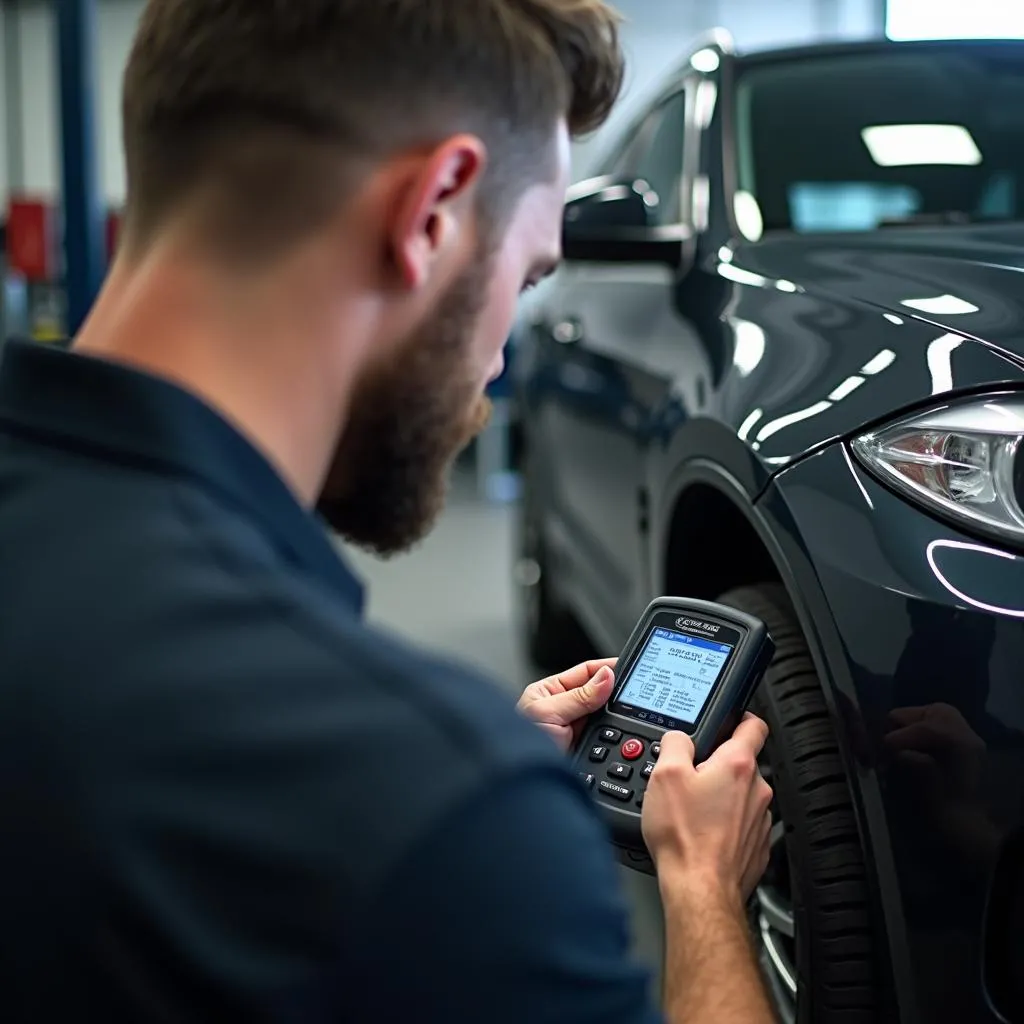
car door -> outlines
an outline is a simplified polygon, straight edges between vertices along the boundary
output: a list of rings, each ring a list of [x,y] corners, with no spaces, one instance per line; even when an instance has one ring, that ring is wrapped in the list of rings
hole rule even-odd
[[[565,267],[547,325],[555,342],[554,370],[558,378],[557,403],[549,412],[558,446],[557,504],[574,583],[573,601],[602,642],[621,643],[650,596],[645,545],[646,517],[643,457],[651,435],[651,411],[663,399],[665,350],[677,342],[680,325],[674,313],[675,273],[668,265],[579,263]],[[687,91],[682,85],[655,104],[635,136],[605,173],[616,180],[636,181],[647,197],[654,223],[665,228],[679,226],[684,218],[684,141],[687,125]],[[652,378],[652,366],[658,365],[657,379]]]

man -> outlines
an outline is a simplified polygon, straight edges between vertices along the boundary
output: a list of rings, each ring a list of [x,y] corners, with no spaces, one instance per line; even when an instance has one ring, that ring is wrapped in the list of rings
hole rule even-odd
[[[492,685],[360,623],[361,588],[341,563],[315,510],[346,538],[388,556],[419,540],[441,510],[449,463],[487,417],[481,394],[497,372],[518,295],[557,264],[570,137],[602,123],[620,90],[622,65],[613,12],[598,0],[151,0],[144,12],[125,78],[124,124],[129,189],[121,254],[71,353],[12,345],[0,370],[0,908],[0,1015],[7,1024],[62,1021],[163,1022],[654,1022],[644,972],[627,957],[627,917],[606,836],[562,754],[577,721],[608,698],[611,663],[594,663],[530,688],[518,716]],[[765,865],[770,792],[755,768],[766,729],[753,718],[698,772],[686,737],[667,736],[643,812],[667,913],[667,1020],[769,1021],[747,937],[743,904]]]

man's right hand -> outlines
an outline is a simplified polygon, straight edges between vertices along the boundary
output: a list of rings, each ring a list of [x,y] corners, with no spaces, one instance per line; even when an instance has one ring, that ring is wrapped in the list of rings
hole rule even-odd
[[[642,822],[645,841],[655,862],[662,892],[678,887],[703,889],[745,903],[768,867],[772,789],[761,777],[756,760],[769,734],[765,722],[748,713],[730,740],[723,744],[702,765],[695,765],[692,739],[681,733],[668,733],[662,738],[660,756],[645,793]]]

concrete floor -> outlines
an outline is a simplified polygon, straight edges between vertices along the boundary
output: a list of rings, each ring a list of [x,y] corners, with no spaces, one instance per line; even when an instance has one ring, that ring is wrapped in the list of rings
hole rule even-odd
[[[431,536],[410,554],[385,562],[358,551],[346,550],[346,557],[368,586],[368,618],[380,626],[479,667],[517,696],[526,685],[542,675],[522,653],[516,629],[513,572],[515,506],[484,503],[479,495],[471,467],[461,466],[455,475],[447,510]],[[663,958],[663,922],[656,880],[624,868],[620,878],[631,910],[635,953],[651,968],[655,997],[660,993]]]
[[[450,500],[444,516],[427,540],[411,553],[385,562],[359,551],[345,550],[349,562],[368,585],[368,619],[417,642],[472,664],[517,694],[538,675],[521,651],[516,633],[512,573],[514,553],[513,522],[515,512],[513,506],[488,504],[479,499],[473,474],[462,466],[454,477]]]

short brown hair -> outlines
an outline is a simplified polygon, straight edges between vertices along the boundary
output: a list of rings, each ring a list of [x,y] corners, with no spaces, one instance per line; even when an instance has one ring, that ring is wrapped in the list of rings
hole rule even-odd
[[[565,117],[575,137],[603,124],[621,91],[624,70],[616,12],[602,0],[148,0],[124,78],[123,124],[127,165],[126,244],[142,247],[185,199],[206,195],[203,223],[210,241],[236,257],[273,254],[318,226],[335,211],[361,169],[386,156],[468,130],[481,138],[491,154],[481,193],[481,213],[488,224],[496,223],[524,189],[550,173],[550,145],[557,120]]]

